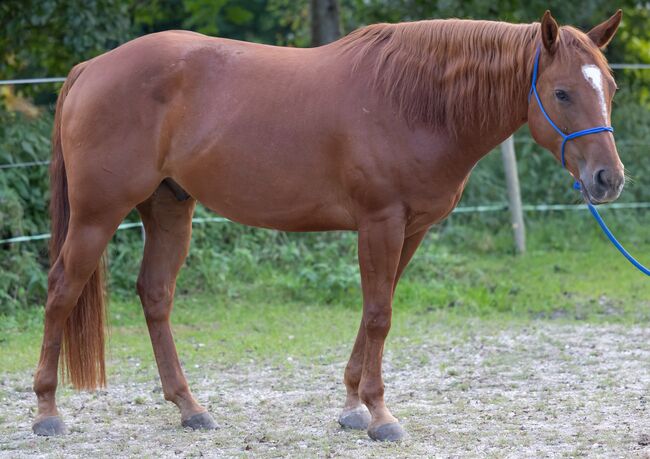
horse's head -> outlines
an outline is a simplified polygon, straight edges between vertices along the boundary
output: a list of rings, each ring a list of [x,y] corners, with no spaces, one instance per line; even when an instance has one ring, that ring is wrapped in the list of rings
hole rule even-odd
[[[594,204],[616,200],[624,186],[624,167],[619,158],[612,133],[607,130],[598,130],[594,133],[587,132],[565,140],[567,136],[590,128],[610,126],[611,102],[616,90],[616,85],[601,51],[612,39],[620,23],[622,15],[620,9],[615,15],[585,34],[571,27],[559,27],[548,10],[541,20],[541,43],[539,55],[539,71],[536,82],[537,94],[531,97],[528,112],[528,119],[531,132],[537,143],[551,151],[558,159],[562,159],[563,145],[565,166],[575,178],[582,183],[582,187]],[[544,116],[544,110],[550,120]]]

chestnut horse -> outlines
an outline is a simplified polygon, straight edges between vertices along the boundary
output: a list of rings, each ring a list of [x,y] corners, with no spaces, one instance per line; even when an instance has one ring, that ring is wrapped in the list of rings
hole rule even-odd
[[[63,350],[65,371],[75,388],[91,389],[105,384],[101,256],[118,225],[134,207],[140,212],[146,233],[144,256],[137,284],[165,396],[180,408],[182,426],[215,429],[215,421],[192,396],[178,358],[169,323],[177,275],[190,246],[192,216],[196,201],[238,223],[286,231],[357,230],[363,302],[362,321],[343,377],[347,395],[339,421],[343,427],[365,429],[374,440],[398,440],[406,434],[385,404],[382,365],[383,344],[391,326],[392,299],[399,279],[430,226],[444,219],[457,204],[473,167],[480,159],[527,121],[535,140],[558,158],[561,138],[545,120],[536,101],[528,98],[536,50],[541,49],[537,89],[547,112],[566,133],[609,123],[612,97],[616,88],[601,50],[613,38],[621,19],[621,11],[586,34],[572,27],[559,27],[548,11],[540,23],[518,25],[487,21],[437,20],[368,26],[332,44],[312,49],[283,48],[208,37],[191,32],[173,31],[144,36],[73,68],[61,90],[56,109],[51,170],[52,216],[51,261],[43,343],[34,385],[39,407],[33,431],[44,436],[65,432],[55,401],[59,355]],[[581,182],[594,203],[615,200],[623,185],[623,170],[611,132],[602,132],[570,141],[566,151],[567,168]]]

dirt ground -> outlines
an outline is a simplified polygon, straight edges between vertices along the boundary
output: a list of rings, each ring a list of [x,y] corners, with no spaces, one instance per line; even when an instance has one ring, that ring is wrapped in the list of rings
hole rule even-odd
[[[194,392],[216,418],[221,428],[211,432],[183,431],[175,407],[163,400],[155,369],[134,359],[129,372],[113,375],[108,390],[94,393],[76,393],[64,388],[58,400],[70,433],[59,438],[37,438],[30,431],[35,402],[31,389],[31,373],[0,376],[0,457],[368,457],[650,457],[650,414],[648,407],[650,376],[650,342],[648,329],[634,326],[537,323],[484,330],[480,326],[435,330],[425,344],[393,339],[385,356],[387,402],[411,436],[401,444],[381,444],[370,441],[364,432],[342,431],[335,420],[345,394],[341,381],[348,346],[344,345],[316,362],[303,362],[287,356],[286,364],[264,365],[244,361],[234,367],[185,365]]]

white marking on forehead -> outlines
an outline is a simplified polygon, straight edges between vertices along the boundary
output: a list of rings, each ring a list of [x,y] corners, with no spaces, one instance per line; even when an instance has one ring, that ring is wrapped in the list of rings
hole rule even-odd
[[[603,79],[601,70],[595,65],[582,65],[582,72],[584,77],[597,92],[605,126],[608,124],[608,114],[603,85]]]

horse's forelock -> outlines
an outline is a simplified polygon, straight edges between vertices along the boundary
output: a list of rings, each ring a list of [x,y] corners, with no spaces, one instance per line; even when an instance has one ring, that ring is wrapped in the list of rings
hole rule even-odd
[[[559,50],[560,58],[569,61],[575,60],[576,53],[586,56],[586,60],[590,63],[597,65],[604,73],[612,73],[606,58],[602,51],[597,47],[585,33],[571,26],[563,26],[560,30],[560,46]]]

